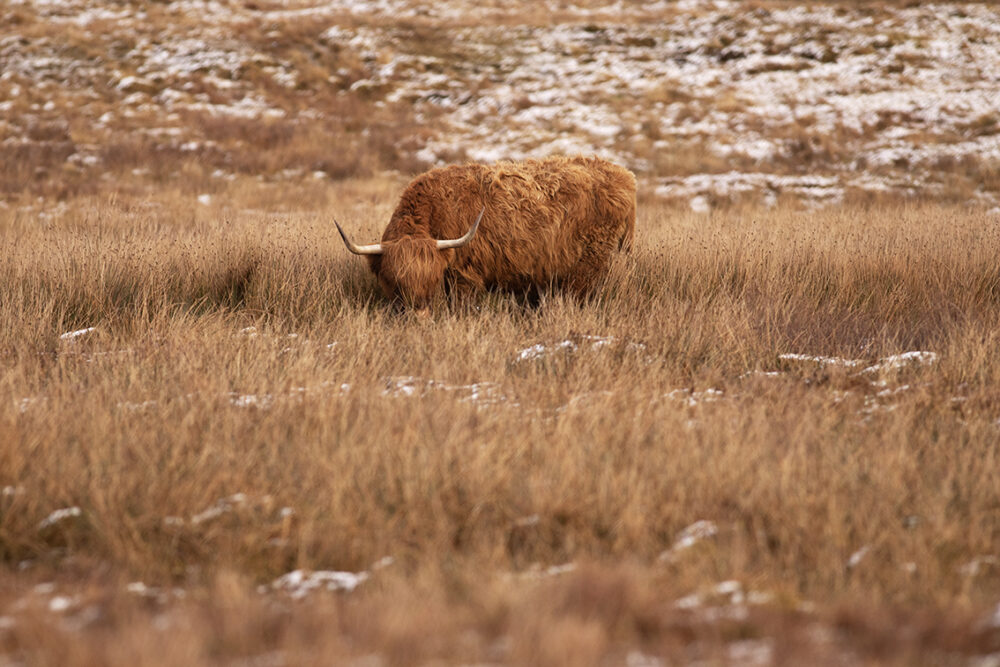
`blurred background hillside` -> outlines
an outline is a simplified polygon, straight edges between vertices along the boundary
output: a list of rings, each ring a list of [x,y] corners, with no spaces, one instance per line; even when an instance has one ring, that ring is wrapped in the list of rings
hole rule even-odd
[[[888,197],[929,198],[995,209],[1000,198],[1000,13],[989,4],[728,1],[628,2],[516,2],[449,0],[432,3],[387,0],[103,2],[96,0],[13,0],[0,7],[0,193],[7,204],[23,199],[155,186],[167,181],[200,189],[246,174],[270,180],[339,179],[394,170],[406,176],[440,163],[594,152],[620,161],[640,175],[643,197],[673,200],[699,211],[741,200],[771,204],[784,197],[810,206]]]

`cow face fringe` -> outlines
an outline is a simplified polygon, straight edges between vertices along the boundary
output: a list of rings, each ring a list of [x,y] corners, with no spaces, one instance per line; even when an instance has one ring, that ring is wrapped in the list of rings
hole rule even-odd
[[[426,305],[437,291],[448,265],[445,251],[437,250],[435,239],[425,238],[404,238],[383,244],[384,250],[376,273],[384,295],[390,300],[399,301],[408,306],[419,307]]]

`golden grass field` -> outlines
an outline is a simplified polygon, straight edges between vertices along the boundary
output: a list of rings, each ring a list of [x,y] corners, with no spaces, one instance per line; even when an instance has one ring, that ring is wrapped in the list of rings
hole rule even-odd
[[[124,2],[15,0],[0,7],[0,666],[559,665],[945,665],[998,667],[1000,660],[1000,96],[1000,14],[987,3],[725,1],[660,3],[329,0]],[[635,170],[640,185],[634,250],[616,258],[606,282],[584,303],[550,290],[537,304],[502,292],[439,298],[426,318],[385,303],[365,263],[346,251],[332,223],[334,215],[359,244],[376,241],[411,176],[435,164],[578,151],[599,153]]]
[[[982,212],[932,204],[858,205],[807,213],[797,208],[733,209],[705,216],[651,202],[640,206],[635,252],[619,258],[605,286],[586,304],[551,293],[535,308],[503,293],[436,305],[429,320],[391,309],[362,262],[344,250],[326,216],[296,210],[332,210],[371,235],[389,215],[398,180],[369,179],[289,188],[236,181],[207,207],[178,191],[74,200],[43,224],[4,214],[0,311],[4,365],[0,393],[0,610],[0,650],[15,664],[676,664],[802,664],[962,662],[999,650],[1000,408],[997,322],[1000,317],[1000,228]],[[280,575],[298,569],[371,573],[354,591],[296,596],[269,587]],[[713,523],[689,548],[674,544],[681,532],[699,520]],[[935,353],[895,365],[878,360],[912,350]],[[843,363],[780,358],[788,353],[842,358]],[[247,213],[263,199],[288,214]],[[73,506],[80,514],[46,522],[52,511]],[[61,333],[95,328],[68,340]]]

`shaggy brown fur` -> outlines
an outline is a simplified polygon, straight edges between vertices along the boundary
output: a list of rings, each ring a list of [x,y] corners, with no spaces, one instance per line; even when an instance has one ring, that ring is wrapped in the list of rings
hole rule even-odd
[[[416,178],[405,190],[382,237],[383,254],[367,256],[386,296],[416,306],[426,305],[446,276],[464,289],[502,288],[521,292],[554,284],[581,295],[588,293],[607,270],[613,250],[631,248],[636,214],[636,179],[630,171],[597,157],[555,157],[521,162],[500,162],[493,166],[472,164],[434,169]],[[486,210],[477,233],[468,246],[445,250],[436,250],[434,239],[455,239],[466,233],[484,206]]]

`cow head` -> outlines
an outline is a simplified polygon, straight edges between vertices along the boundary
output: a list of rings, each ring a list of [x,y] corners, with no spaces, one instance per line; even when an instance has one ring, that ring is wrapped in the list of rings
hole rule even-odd
[[[467,233],[460,238],[442,240],[412,235],[406,235],[383,243],[361,246],[352,243],[336,220],[335,224],[348,250],[354,254],[367,256],[370,267],[377,278],[386,298],[416,307],[425,306],[439,287],[450,259],[444,251],[465,246],[471,241],[476,232],[485,211],[485,206]]]

